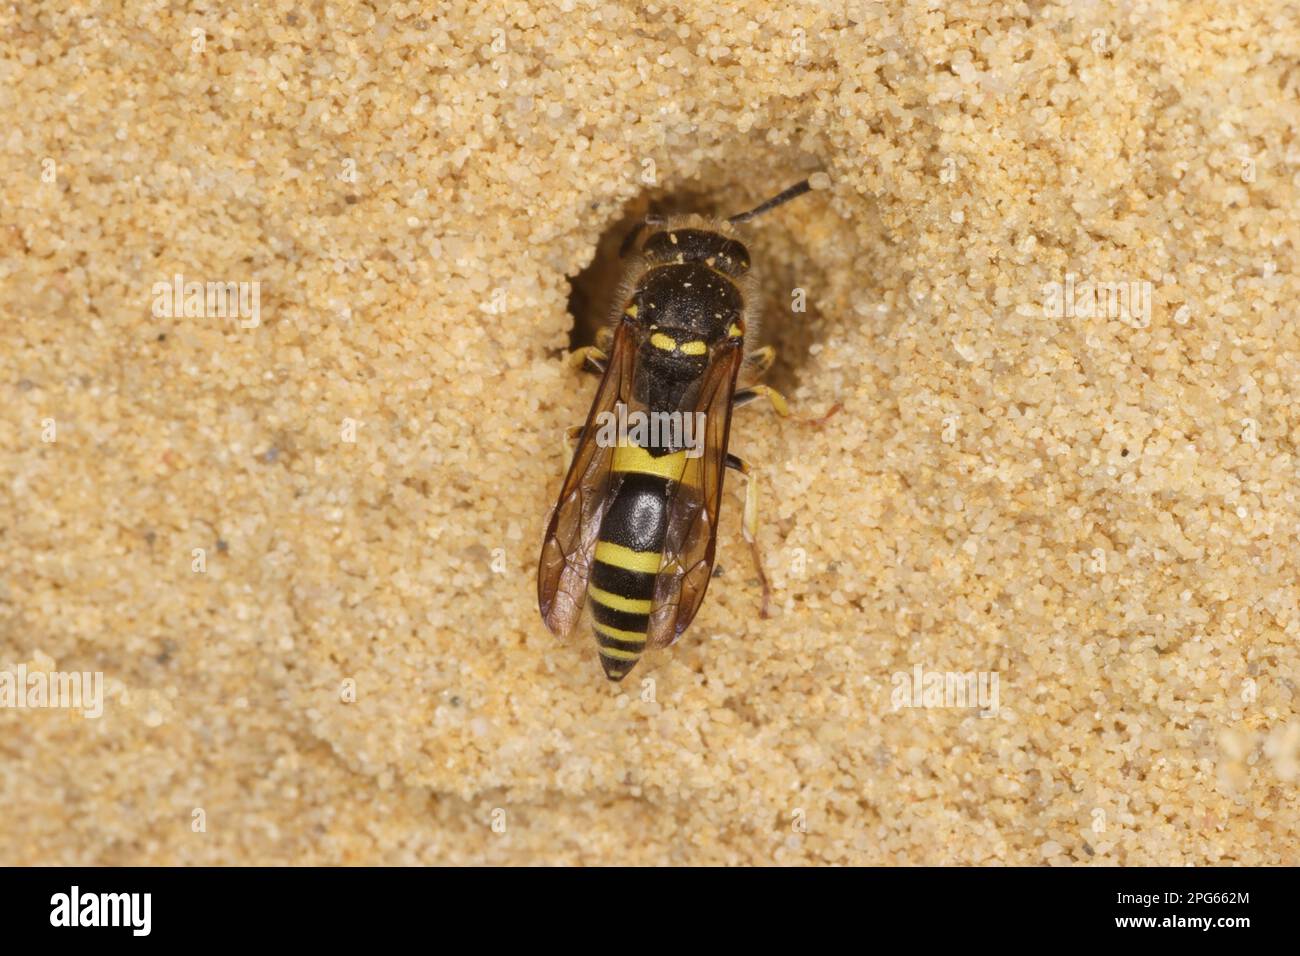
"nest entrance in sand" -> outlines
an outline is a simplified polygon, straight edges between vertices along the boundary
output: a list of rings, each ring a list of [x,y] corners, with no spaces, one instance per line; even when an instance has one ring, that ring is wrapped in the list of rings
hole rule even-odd
[[[568,309],[573,321],[570,337],[570,350],[593,344],[598,330],[609,321],[615,310],[613,299],[627,263],[618,254],[625,239],[649,214],[666,215],[685,213],[725,216],[744,210],[753,197],[718,193],[696,184],[669,192],[649,190],[627,203],[602,234],[591,262],[577,274],[569,277],[570,291]],[[806,354],[808,341],[800,341],[797,348],[778,347],[778,361],[766,380],[789,388],[795,381],[797,368]],[[751,233],[750,250],[756,264],[768,277],[791,271],[772,261],[762,243],[760,225]],[[764,329],[781,306],[777,300],[767,301],[770,297],[764,289],[764,302],[760,304]],[[763,342],[770,341],[774,336],[765,332]],[[806,316],[797,316],[796,322],[804,321]],[[792,324],[787,317],[782,324]]]

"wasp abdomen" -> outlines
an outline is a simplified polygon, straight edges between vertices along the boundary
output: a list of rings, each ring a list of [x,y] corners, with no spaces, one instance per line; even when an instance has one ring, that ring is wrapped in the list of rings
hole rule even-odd
[[[620,680],[633,669],[644,650],[656,577],[661,563],[672,483],[681,479],[686,460],[686,451],[667,453],[631,446],[616,448],[611,471],[624,475],[601,525],[588,593],[591,602],[593,626],[604,671],[611,680]]]

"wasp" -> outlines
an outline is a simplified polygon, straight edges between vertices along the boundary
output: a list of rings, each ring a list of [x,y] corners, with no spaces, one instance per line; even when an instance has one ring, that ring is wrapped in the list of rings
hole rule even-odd
[[[588,599],[600,660],[607,678],[618,682],[634,668],[645,649],[667,647],[680,638],[698,611],[712,576],[725,470],[732,468],[747,479],[743,529],[759,570],[765,617],[770,591],[756,546],[757,484],[749,465],[728,451],[732,409],[764,397],[782,416],[788,411],[784,397],[766,385],[754,384],[776,358],[773,348],[749,349],[754,330],[756,287],[749,254],[735,227],[809,191],[806,179],[746,212],[724,219],[649,216],[628,234],[619,253],[627,262],[611,322],[594,345],[575,351],[574,359],[603,375],[584,425],[568,431],[578,444],[545,532],[538,570],[538,601],[543,622],[558,637],[568,636]],[[607,427],[616,422],[634,422],[631,429]]]

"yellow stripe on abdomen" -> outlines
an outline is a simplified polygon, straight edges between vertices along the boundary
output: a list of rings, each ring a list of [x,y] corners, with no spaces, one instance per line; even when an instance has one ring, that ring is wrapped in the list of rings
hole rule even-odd
[[[624,597],[601,589],[593,585],[588,585],[588,595],[593,601],[615,610],[633,614],[649,614],[653,602],[649,599],[638,599]]]
[[[644,644],[647,635],[643,632],[630,631],[611,626],[597,621],[593,621],[593,628],[600,634],[613,640],[639,644]]]
[[[659,456],[651,455],[646,449],[633,445],[626,445],[615,448],[611,469],[615,472],[631,472],[656,476],[675,481],[679,480],[685,468],[687,459],[685,450]]]
[[[595,551],[595,560],[629,571],[653,574],[658,574],[663,555],[658,551],[634,551],[621,545],[606,541],[598,541]]]

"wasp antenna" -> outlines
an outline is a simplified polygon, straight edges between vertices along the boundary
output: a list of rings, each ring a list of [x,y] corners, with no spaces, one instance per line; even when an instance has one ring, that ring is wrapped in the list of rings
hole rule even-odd
[[[618,254],[620,259],[626,258],[636,242],[648,228],[655,228],[665,225],[668,217],[658,214],[647,214],[642,221],[636,224],[625,236],[620,246]]]
[[[811,187],[809,181],[805,179],[766,201],[746,212],[730,217],[727,222],[733,224],[747,222],[768,211],[802,195],[810,191]]]

